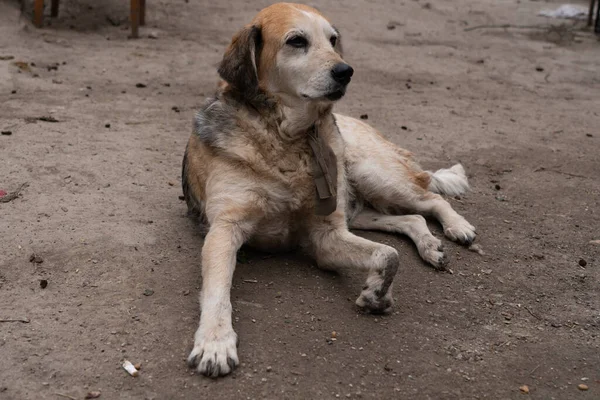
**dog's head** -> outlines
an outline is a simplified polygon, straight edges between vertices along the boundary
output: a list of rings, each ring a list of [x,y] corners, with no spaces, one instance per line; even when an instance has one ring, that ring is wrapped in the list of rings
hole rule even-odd
[[[285,102],[309,101],[314,102],[334,102],[344,95],[354,70],[342,60],[340,34],[318,11],[305,5],[286,3],[278,3],[264,9],[257,15],[251,23],[235,35],[223,58],[219,68],[219,74],[227,83],[246,96],[251,98],[263,91],[280,98]]]

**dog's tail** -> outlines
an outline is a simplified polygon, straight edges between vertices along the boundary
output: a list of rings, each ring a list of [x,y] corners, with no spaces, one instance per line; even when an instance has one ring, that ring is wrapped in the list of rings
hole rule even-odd
[[[443,194],[454,196],[463,194],[469,189],[469,185],[464,168],[461,164],[457,164],[448,169],[440,169],[435,172],[426,171],[430,174],[431,180],[429,184],[428,189],[434,193]]]

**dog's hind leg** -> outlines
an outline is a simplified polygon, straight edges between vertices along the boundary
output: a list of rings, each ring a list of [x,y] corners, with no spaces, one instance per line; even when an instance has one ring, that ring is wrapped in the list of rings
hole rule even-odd
[[[381,313],[389,311],[393,303],[392,292],[392,284],[399,265],[399,257],[397,252],[394,248],[356,236],[344,228],[330,229],[317,228],[311,232],[311,239],[314,255],[319,267],[326,269],[338,269],[342,267],[347,267],[365,269],[369,271],[368,277],[361,293],[356,301],[357,305],[373,313]]]
[[[475,239],[475,228],[453,210],[449,203],[436,193],[456,195],[468,190],[468,181],[461,165],[456,165],[452,168],[431,172],[423,171],[413,159],[410,153],[388,141],[369,125],[352,118],[336,114],[336,122],[346,145],[347,175],[357,195],[367,201],[375,209],[385,214],[414,213],[435,217],[443,226],[445,235],[450,239],[468,244]]]
[[[429,263],[437,269],[444,270],[447,263],[447,259],[443,253],[442,242],[433,236],[426,224],[425,218],[420,215],[404,215],[400,216],[383,214],[371,209],[365,209],[349,222],[350,228],[364,230],[376,230],[407,235],[415,244],[422,259]]]

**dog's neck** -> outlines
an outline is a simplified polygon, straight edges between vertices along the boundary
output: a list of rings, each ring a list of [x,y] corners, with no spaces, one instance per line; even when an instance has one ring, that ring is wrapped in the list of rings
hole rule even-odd
[[[278,124],[278,130],[281,137],[287,141],[291,141],[306,138],[307,133],[318,121],[327,115],[331,114],[332,106],[312,102],[302,101],[279,101],[280,121]]]

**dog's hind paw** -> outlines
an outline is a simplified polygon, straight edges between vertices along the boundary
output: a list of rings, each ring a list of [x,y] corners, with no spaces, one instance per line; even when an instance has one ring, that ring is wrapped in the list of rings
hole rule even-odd
[[[198,330],[195,336],[195,342],[194,347],[187,360],[190,367],[195,369],[203,375],[214,378],[231,373],[235,367],[240,363],[237,354],[237,336],[233,330],[210,340],[206,338],[204,334]]]
[[[463,218],[455,222],[444,227],[444,232],[445,236],[451,240],[456,241],[462,244],[469,245],[473,242],[476,236],[475,227]]]
[[[448,263],[448,257],[444,254],[442,242],[438,239],[431,235],[421,237],[417,242],[417,245],[419,253],[423,260],[427,262],[433,266],[437,270],[445,270]]]

